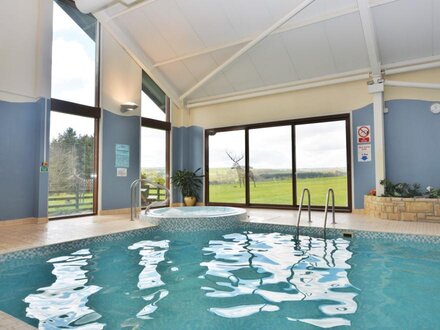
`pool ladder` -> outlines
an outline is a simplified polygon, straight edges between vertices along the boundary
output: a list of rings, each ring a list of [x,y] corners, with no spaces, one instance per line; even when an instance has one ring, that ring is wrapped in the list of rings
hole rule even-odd
[[[297,224],[297,237],[299,237],[299,227],[301,216],[304,200],[305,193],[307,193],[307,197],[308,201],[307,205],[308,211],[308,222],[310,223],[312,222],[311,217],[311,201],[310,192],[308,188],[304,188],[301,195],[299,207],[298,211]],[[326,195],[325,213],[324,218],[324,238],[326,234],[327,221],[329,205],[330,201],[330,197],[331,195],[332,207],[332,224],[336,224],[335,219],[335,203],[334,190],[331,188],[329,188]]]
[[[329,198],[331,195],[332,199],[332,224],[336,224],[335,219],[335,201],[334,190],[331,188],[329,188],[326,195],[325,215],[324,218],[324,238],[326,233],[327,220],[329,203]]]
[[[297,237],[299,237],[299,227],[301,216],[302,209],[304,200],[304,196],[307,191],[308,203],[307,205],[308,209],[308,222],[310,223],[312,222],[311,217],[311,201],[310,192],[308,188],[304,188],[301,195],[299,207],[298,211],[297,224]]]
[[[145,214],[147,214],[151,207],[160,206],[164,206],[168,205],[170,198],[170,190],[166,187],[162,185],[155,183],[145,179],[138,179],[133,181],[130,188],[131,193],[130,216],[130,220],[133,221],[138,217],[137,207],[142,207],[142,205],[138,206],[138,203],[142,204],[140,200],[141,200],[137,193],[140,189],[140,185],[142,182],[146,183],[150,186],[152,186],[156,188],[165,190],[166,194],[166,199],[163,201],[154,201],[150,203],[146,206]]]

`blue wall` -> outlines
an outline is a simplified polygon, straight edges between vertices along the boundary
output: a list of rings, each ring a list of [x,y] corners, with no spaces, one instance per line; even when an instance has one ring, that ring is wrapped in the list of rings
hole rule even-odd
[[[204,131],[202,127],[194,126],[188,127],[172,127],[172,176],[177,170],[181,170],[185,169],[193,171],[201,167],[200,173],[204,173],[203,163],[204,145]],[[178,203],[182,202],[182,197],[180,192],[173,190],[173,202]],[[203,188],[199,192],[199,198],[198,202],[203,202]]]
[[[0,220],[14,219],[32,217],[47,217],[47,195],[48,177],[47,173],[39,173],[39,165],[43,161],[44,115],[44,98],[36,102],[22,103],[13,103],[0,101]]]
[[[420,183],[423,190],[430,185],[440,189],[440,115],[435,115],[430,111],[430,107],[433,102],[413,100],[394,100],[385,102],[389,112],[385,114],[385,141],[386,163],[386,178],[395,183],[399,182]]]
[[[130,208],[130,186],[132,182],[140,177],[140,116],[119,116],[103,109],[102,124],[102,174],[101,178],[102,182],[102,210],[106,210],[126,208]],[[115,163],[115,144],[125,144],[130,146],[130,162],[126,177],[117,177]]]
[[[373,188],[375,188],[375,177],[374,142],[374,120],[373,105],[371,104],[352,112],[352,128],[353,144],[352,142],[353,153],[354,189],[354,209],[362,209],[364,206],[364,196]],[[357,126],[370,125],[371,131],[372,161],[368,162],[358,162]]]

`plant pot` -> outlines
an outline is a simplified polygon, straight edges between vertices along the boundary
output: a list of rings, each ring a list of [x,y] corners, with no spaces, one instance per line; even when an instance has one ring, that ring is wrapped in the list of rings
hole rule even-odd
[[[192,206],[196,205],[196,197],[190,196],[185,196],[184,198],[184,202],[185,206]]]

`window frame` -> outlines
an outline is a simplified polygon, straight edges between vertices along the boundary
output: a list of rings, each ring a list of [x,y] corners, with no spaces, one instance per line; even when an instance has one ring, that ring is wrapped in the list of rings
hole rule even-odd
[[[99,157],[100,149],[99,145],[101,109],[98,107],[93,107],[57,99],[51,99],[51,112],[57,112],[72,115],[90,118],[94,118],[94,160],[95,178],[93,188],[93,209],[92,213],[75,214],[49,217],[49,220],[59,220],[93,215],[97,215],[98,211],[99,178]]]
[[[170,100],[168,96],[166,96],[165,103],[165,109],[166,121],[162,121],[145,117],[141,117],[141,130],[142,127],[155,129],[162,130],[166,132],[166,143],[165,168],[166,174],[165,172],[166,181],[165,179],[166,186],[170,190],[170,181],[171,157],[170,150],[171,148],[170,143],[171,133],[170,110]],[[170,204],[169,200],[168,207]],[[141,144],[142,146],[142,139]]]
[[[347,170],[347,206],[336,206],[335,210],[339,212],[352,212],[352,162],[351,139],[351,126],[350,113],[303,118],[288,120],[260,123],[214,128],[205,130],[205,174],[204,185],[206,205],[211,206],[233,206],[253,208],[288,209],[299,210],[296,183],[296,147],[295,134],[297,125],[320,123],[336,121],[345,121],[346,154]],[[259,203],[250,203],[249,160],[249,129],[266,128],[282,126],[290,126],[292,127],[291,132],[292,152],[292,177],[293,201],[292,205],[283,205]],[[245,130],[245,203],[232,203],[210,202],[209,197],[209,136],[221,132],[235,131],[236,130]],[[324,210],[324,206],[311,205],[311,209],[318,211]]]
[[[77,214],[48,217],[49,220],[60,220],[94,215],[98,215],[99,187],[99,173],[100,135],[100,122],[101,114],[100,101],[101,81],[101,77],[100,73],[101,69],[101,49],[102,45],[101,36],[101,23],[96,19],[95,53],[95,106],[90,106],[50,97],[51,103],[50,111],[85,117],[94,118],[94,160],[95,178],[93,188],[94,193],[93,200],[93,209],[92,213]],[[68,1],[74,4],[72,0],[66,0]]]

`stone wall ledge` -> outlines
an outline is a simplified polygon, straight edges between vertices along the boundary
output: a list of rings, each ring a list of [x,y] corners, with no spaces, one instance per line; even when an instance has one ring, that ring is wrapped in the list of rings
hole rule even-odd
[[[440,223],[440,199],[420,198],[406,198],[386,197],[368,196],[364,196],[365,214],[378,218],[390,220],[436,222]]]

